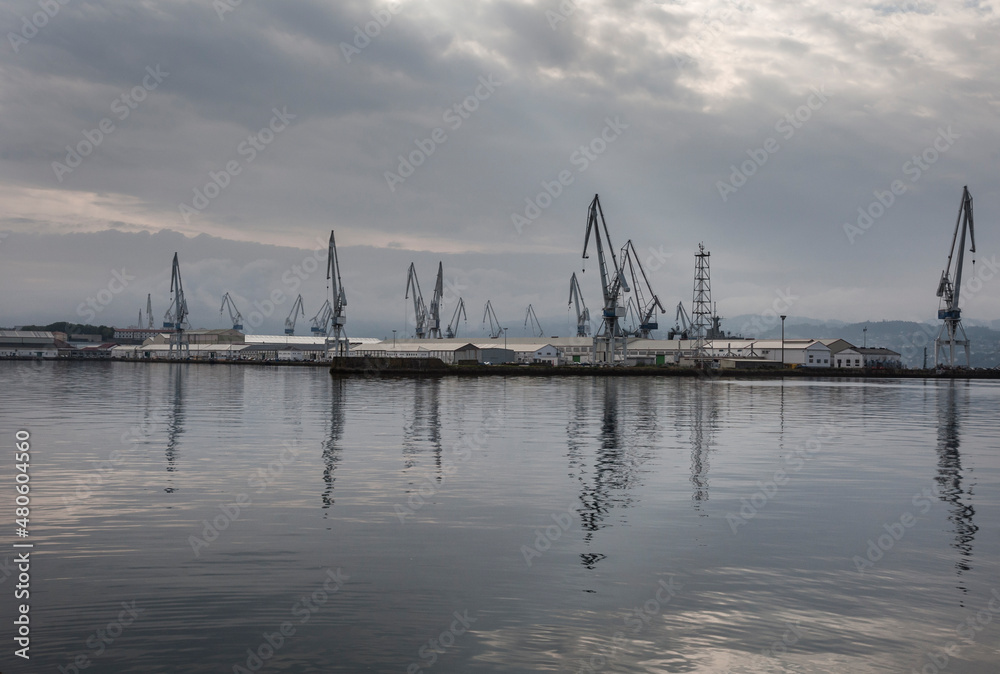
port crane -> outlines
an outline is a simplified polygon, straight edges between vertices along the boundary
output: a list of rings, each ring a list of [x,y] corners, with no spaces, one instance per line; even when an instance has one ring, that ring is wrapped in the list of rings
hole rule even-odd
[[[582,259],[588,259],[587,248],[593,231],[599,264],[604,305],[602,311],[602,324],[594,339],[593,356],[593,363],[615,364],[620,342],[621,362],[625,362],[626,338],[619,323],[627,311],[620,303],[621,293],[630,291],[622,268],[618,264],[598,196],[596,194],[588,209],[588,215]],[[605,256],[604,241],[606,241],[611,261],[610,269]],[[601,234],[603,228],[603,242]]]
[[[439,268],[437,274],[434,290],[428,313],[427,326],[428,338],[435,339],[442,339],[440,312],[440,307],[443,294],[443,263],[439,261]]]
[[[164,327],[172,327],[176,330],[170,337],[168,357],[172,358],[176,349],[178,355],[189,356],[189,343],[183,331],[189,327],[188,320],[188,309],[183,289],[178,257],[176,251],[173,258],[170,291],[172,295],[171,307],[167,312],[171,325],[167,326],[167,317],[165,317]]]
[[[229,292],[226,292],[222,299],[222,303],[219,314],[222,315],[224,310],[228,307],[230,318],[232,325],[232,329],[237,330],[243,330],[243,317],[236,307],[235,303]]]
[[[657,296],[653,290],[631,239],[629,239],[623,247],[620,255],[623,268],[627,266],[632,282],[632,289],[635,299],[635,308],[638,319],[637,336],[644,339],[651,339],[653,330],[659,329],[655,314],[658,308],[662,314],[666,312]],[[651,298],[647,301],[643,292],[643,285]]]
[[[491,339],[496,339],[499,337],[503,330],[493,308],[490,300],[488,300],[485,306],[483,320],[484,326],[489,319],[489,334]]]
[[[289,316],[286,318],[285,323],[284,331],[286,335],[294,335],[296,322],[299,315],[305,317],[302,298],[301,294],[299,294],[294,302]]]
[[[347,299],[341,277],[334,235],[335,231],[331,230],[328,252],[327,279],[333,301],[329,320],[332,324],[334,341],[334,355],[339,357],[348,355],[349,349],[349,343],[345,332]],[[326,335],[326,322],[323,326],[323,334]],[[329,353],[329,343],[327,342],[327,353]]]
[[[427,335],[428,311],[422,296],[416,272],[414,263],[411,262],[408,272],[405,299],[409,299],[412,290],[416,326],[415,333],[417,339],[424,339]]]
[[[540,324],[534,311],[533,306],[529,303],[527,310],[524,325],[530,329],[532,336],[540,337],[544,336],[544,332]],[[537,335],[534,333],[537,329]]]
[[[577,317],[577,337],[584,337],[589,336],[591,331],[589,310],[586,306],[575,271],[571,276],[569,298],[568,305],[575,305],[575,309]]]
[[[676,310],[675,325],[673,329],[668,332],[668,339],[673,339],[676,337],[683,340],[689,339],[691,322],[682,302],[679,302]]]
[[[315,336],[327,336],[327,327],[332,316],[333,310],[329,299],[326,299],[318,312],[311,320],[311,333]]]
[[[463,298],[460,297],[452,318],[446,329],[446,337],[450,339],[457,336],[458,328],[458,319],[461,318],[462,320],[467,322],[466,312]]]
[[[955,368],[955,350],[957,346],[964,346],[966,358],[966,367],[970,367],[970,343],[962,325],[959,300],[964,262],[965,245],[967,233],[971,243],[970,252],[975,254],[973,200],[966,185],[963,192],[946,268],[942,272],[936,295],[940,300],[938,318],[944,322],[935,341],[935,367],[943,365]],[[954,282],[951,277],[952,263],[956,250],[956,240],[958,245],[954,271]],[[947,363],[942,363],[941,359],[942,351],[947,347]]]

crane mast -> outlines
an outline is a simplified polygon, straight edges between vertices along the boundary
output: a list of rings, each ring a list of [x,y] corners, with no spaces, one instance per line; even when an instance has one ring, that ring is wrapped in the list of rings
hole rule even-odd
[[[286,335],[294,335],[296,322],[299,315],[305,317],[302,298],[301,294],[299,294],[294,302],[289,316],[286,318],[284,331]]]
[[[427,335],[428,311],[422,296],[416,272],[414,263],[411,262],[408,272],[405,299],[409,299],[412,289],[416,329],[415,330],[416,338],[424,339]]]
[[[936,294],[940,299],[938,318],[944,321],[935,342],[935,367],[946,365],[951,368],[955,367],[955,351],[958,346],[964,346],[966,358],[966,367],[970,367],[970,344],[961,321],[961,311],[959,301],[964,261],[965,245],[967,233],[971,244],[969,252],[975,253],[973,200],[966,185],[963,191],[946,267],[941,276]],[[954,282],[951,277],[952,262],[956,252],[956,241],[958,254],[954,269]],[[942,352],[947,346],[947,363],[941,363]]]
[[[675,326],[668,334],[668,339],[673,339],[677,337],[682,340],[687,340],[689,337],[691,322],[685,309],[682,302],[679,302],[676,309]]]
[[[527,309],[525,321],[524,323],[525,327],[529,327],[529,320],[530,322],[530,329],[533,336],[541,337],[544,336],[544,332],[540,324],[534,311],[533,307],[530,303]],[[535,330],[539,333],[535,336]]]
[[[446,330],[446,337],[450,339],[457,336],[458,328],[458,320],[461,316],[462,320],[467,322],[466,312],[463,298],[460,297],[452,318]]]
[[[342,283],[334,235],[335,231],[331,230],[328,251],[327,280],[331,290],[332,304],[329,320],[332,321],[334,342],[334,355],[338,357],[346,357],[349,353],[349,343],[345,332],[346,318],[346,312],[345,308],[347,303],[346,294]],[[329,342],[327,339],[326,344],[327,355],[329,353]],[[325,336],[326,333],[326,322],[323,327]]]
[[[182,284],[181,274],[179,264],[178,255],[176,251],[173,258],[170,291],[172,295],[171,307],[168,311],[165,318],[164,327],[175,327],[175,332],[171,334],[169,344],[168,357],[173,358],[176,350],[177,355],[189,356],[189,342],[184,331],[189,325],[187,320],[188,310]],[[167,326],[167,317],[169,317],[171,325]]]
[[[595,196],[588,210],[588,217],[582,259],[588,259],[587,250],[592,230],[598,255],[604,305],[602,312],[602,326],[594,338],[593,355],[593,362],[610,365],[617,362],[620,342],[621,363],[625,363],[626,337],[622,331],[620,322],[627,310],[619,303],[622,291],[629,292],[629,287],[616,258],[598,195]],[[611,259],[610,271],[605,255],[601,232],[602,228]]]
[[[442,339],[440,309],[443,293],[443,263],[439,261],[439,266],[433,295],[429,310],[428,327],[429,338],[438,339]]]
[[[151,330],[154,326],[154,321],[152,312],[151,297],[151,292],[147,296],[146,312],[148,327]]]
[[[236,307],[235,303],[230,294],[227,291],[222,298],[222,303],[219,314],[222,315],[224,310],[228,307],[230,318],[232,325],[232,329],[237,330],[243,330],[243,317]]]
[[[590,335],[590,315],[583,298],[582,292],[575,271],[571,277],[569,298],[568,305],[575,305],[575,309],[577,317],[577,337],[585,337]]]

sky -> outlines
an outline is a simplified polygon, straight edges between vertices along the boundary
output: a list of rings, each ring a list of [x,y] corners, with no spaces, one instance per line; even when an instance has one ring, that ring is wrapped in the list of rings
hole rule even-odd
[[[157,325],[169,303],[170,263],[178,252],[193,327],[225,327],[219,307],[227,290],[258,333],[280,332],[297,293],[302,293],[307,317],[298,319],[299,335],[325,298],[326,240],[334,229],[348,302],[348,335],[411,334],[414,310],[404,295],[411,260],[429,301],[438,261],[445,263],[445,323],[462,296],[469,315],[459,334],[481,335],[483,306],[490,299],[502,322],[520,335],[529,302],[548,333],[566,335],[576,322],[567,305],[570,275],[576,271],[593,314],[602,304],[596,255],[581,259],[588,205],[598,193],[615,250],[631,238],[672,326],[677,302],[691,303],[695,253],[702,242],[710,252],[713,298],[722,317],[774,313],[846,321],[935,319],[937,281],[946,263],[964,185],[975,198],[976,264],[967,256],[963,307],[968,320],[1000,319],[997,245],[1000,61],[997,14],[990,2],[730,2],[481,1],[11,0],[0,3],[0,264],[0,326],[65,321],[134,325],[150,293]]]

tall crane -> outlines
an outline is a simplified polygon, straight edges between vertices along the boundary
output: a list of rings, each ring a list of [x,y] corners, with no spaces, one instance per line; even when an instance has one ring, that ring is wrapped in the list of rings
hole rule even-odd
[[[456,337],[458,332],[458,319],[461,318],[462,320],[467,322],[466,312],[463,298],[460,297],[452,318],[446,329],[446,337],[450,339]]]
[[[415,333],[418,339],[424,339],[427,335],[428,310],[424,302],[417,277],[414,263],[411,262],[408,272],[405,299],[409,299],[412,290],[416,328]]]
[[[327,280],[333,302],[330,317],[333,329],[334,345],[334,356],[345,357],[349,354],[349,343],[345,332],[347,299],[341,277],[334,235],[335,231],[331,230],[328,251]],[[327,341],[327,351],[329,354],[329,346]],[[326,324],[324,324],[324,335],[326,328]]]
[[[966,185],[963,192],[946,268],[942,273],[936,295],[940,298],[938,318],[944,321],[938,336],[935,341],[935,367],[941,365],[941,352],[946,346],[948,350],[947,367],[955,367],[955,346],[964,346],[966,358],[966,367],[970,367],[970,343],[962,325],[959,301],[964,261],[965,244],[967,232],[971,242],[970,252],[975,254],[973,200]],[[954,283],[951,278],[952,261],[956,250],[956,241],[958,241],[958,255],[955,265]]]
[[[175,328],[175,332],[171,334],[169,344],[168,357],[172,358],[176,349],[178,355],[189,356],[189,343],[184,330],[189,327],[188,320],[188,309],[183,289],[178,257],[176,251],[172,263],[172,272],[170,290],[172,297],[171,307],[166,315],[170,317],[171,327]],[[167,327],[166,316],[164,326]]]
[[[332,316],[333,310],[329,299],[326,299],[318,312],[311,320],[311,331],[314,336],[327,336],[327,327]]]
[[[653,290],[631,239],[629,239],[623,247],[621,253],[622,267],[627,267],[632,281],[632,291],[635,297],[635,306],[639,321],[637,333],[640,338],[647,339],[652,338],[652,331],[658,329],[658,322],[655,316],[655,309],[659,309],[661,314],[666,312],[657,296]],[[647,301],[643,292],[644,285],[651,298]]]
[[[574,271],[571,277],[569,297],[568,305],[575,305],[575,309],[577,317],[577,337],[583,337],[589,336],[591,331],[589,310],[586,306],[578,280]]]
[[[491,339],[496,339],[499,337],[503,330],[493,308],[490,300],[488,300],[485,306],[483,320],[484,326],[489,319],[489,334]]]
[[[614,364],[619,350],[618,343],[621,343],[621,362],[624,362],[626,346],[625,336],[621,328],[620,320],[625,314],[625,307],[619,303],[622,291],[628,292],[629,288],[622,269],[618,265],[598,195],[595,195],[588,210],[588,217],[582,258],[588,259],[587,250],[592,230],[597,249],[604,305],[602,312],[602,325],[594,339],[593,356],[593,363]],[[602,227],[611,259],[610,270],[605,255],[601,233]]]
[[[236,307],[235,303],[229,292],[226,292],[222,299],[222,303],[219,314],[222,315],[224,310],[228,307],[233,330],[243,330],[243,317]]]
[[[428,313],[427,325],[428,337],[432,339],[442,339],[440,312],[440,306],[443,293],[443,263],[439,261],[439,267],[433,294]]]
[[[294,302],[289,316],[286,318],[285,323],[284,331],[286,335],[294,335],[296,322],[299,315],[305,317],[302,298],[301,294],[299,294]]]
[[[148,293],[147,296],[146,313],[148,326],[149,329],[153,329],[154,325],[154,321],[153,317],[151,301],[151,293]]]
[[[530,329],[533,336],[541,337],[544,336],[544,332],[540,324],[534,311],[533,307],[530,303],[527,309],[525,321],[524,323],[525,327],[529,327],[529,320],[530,322]],[[536,329],[538,334],[536,336],[535,334]]]

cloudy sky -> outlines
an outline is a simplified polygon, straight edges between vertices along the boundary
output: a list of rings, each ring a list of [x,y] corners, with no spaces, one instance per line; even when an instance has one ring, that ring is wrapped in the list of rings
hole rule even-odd
[[[278,290],[284,299],[262,317],[257,332],[278,332],[296,293],[303,293],[308,319],[324,300],[325,269],[294,271],[336,231],[347,292],[350,335],[413,330],[404,295],[407,265],[414,260],[427,294],[440,259],[449,284],[470,308],[466,334],[481,334],[482,306],[490,298],[504,322],[519,330],[530,302],[550,334],[565,334],[572,321],[566,306],[570,273],[580,272],[587,301],[596,311],[600,296],[596,259],[581,260],[587,205],[598,192],[616,248],[632,238],[665,307],[691,301],[694,254],[700,241],[711,251],[714,297],[723,316],[755,314],[790,296],[789,315],[845,320],[932,319],[938,304],[933,292],[945,263],[963,184],[976,198],[978,283],[967,288],[966,317],[1000,318],[1000,283],[987,262],[997,262],[1000,58],[997,17],[991,2],[778,2],[541,0],[460,1],[12,0],[0,2],[5,39],[0,51],[0,325],[90,318],[85,302],[102,292],[96,323],[131,324],[150,293],[158,323],[167,306],[171,257],[179,251],[194,326],[221,327],[220,296],[228,289],[247,315]]]

